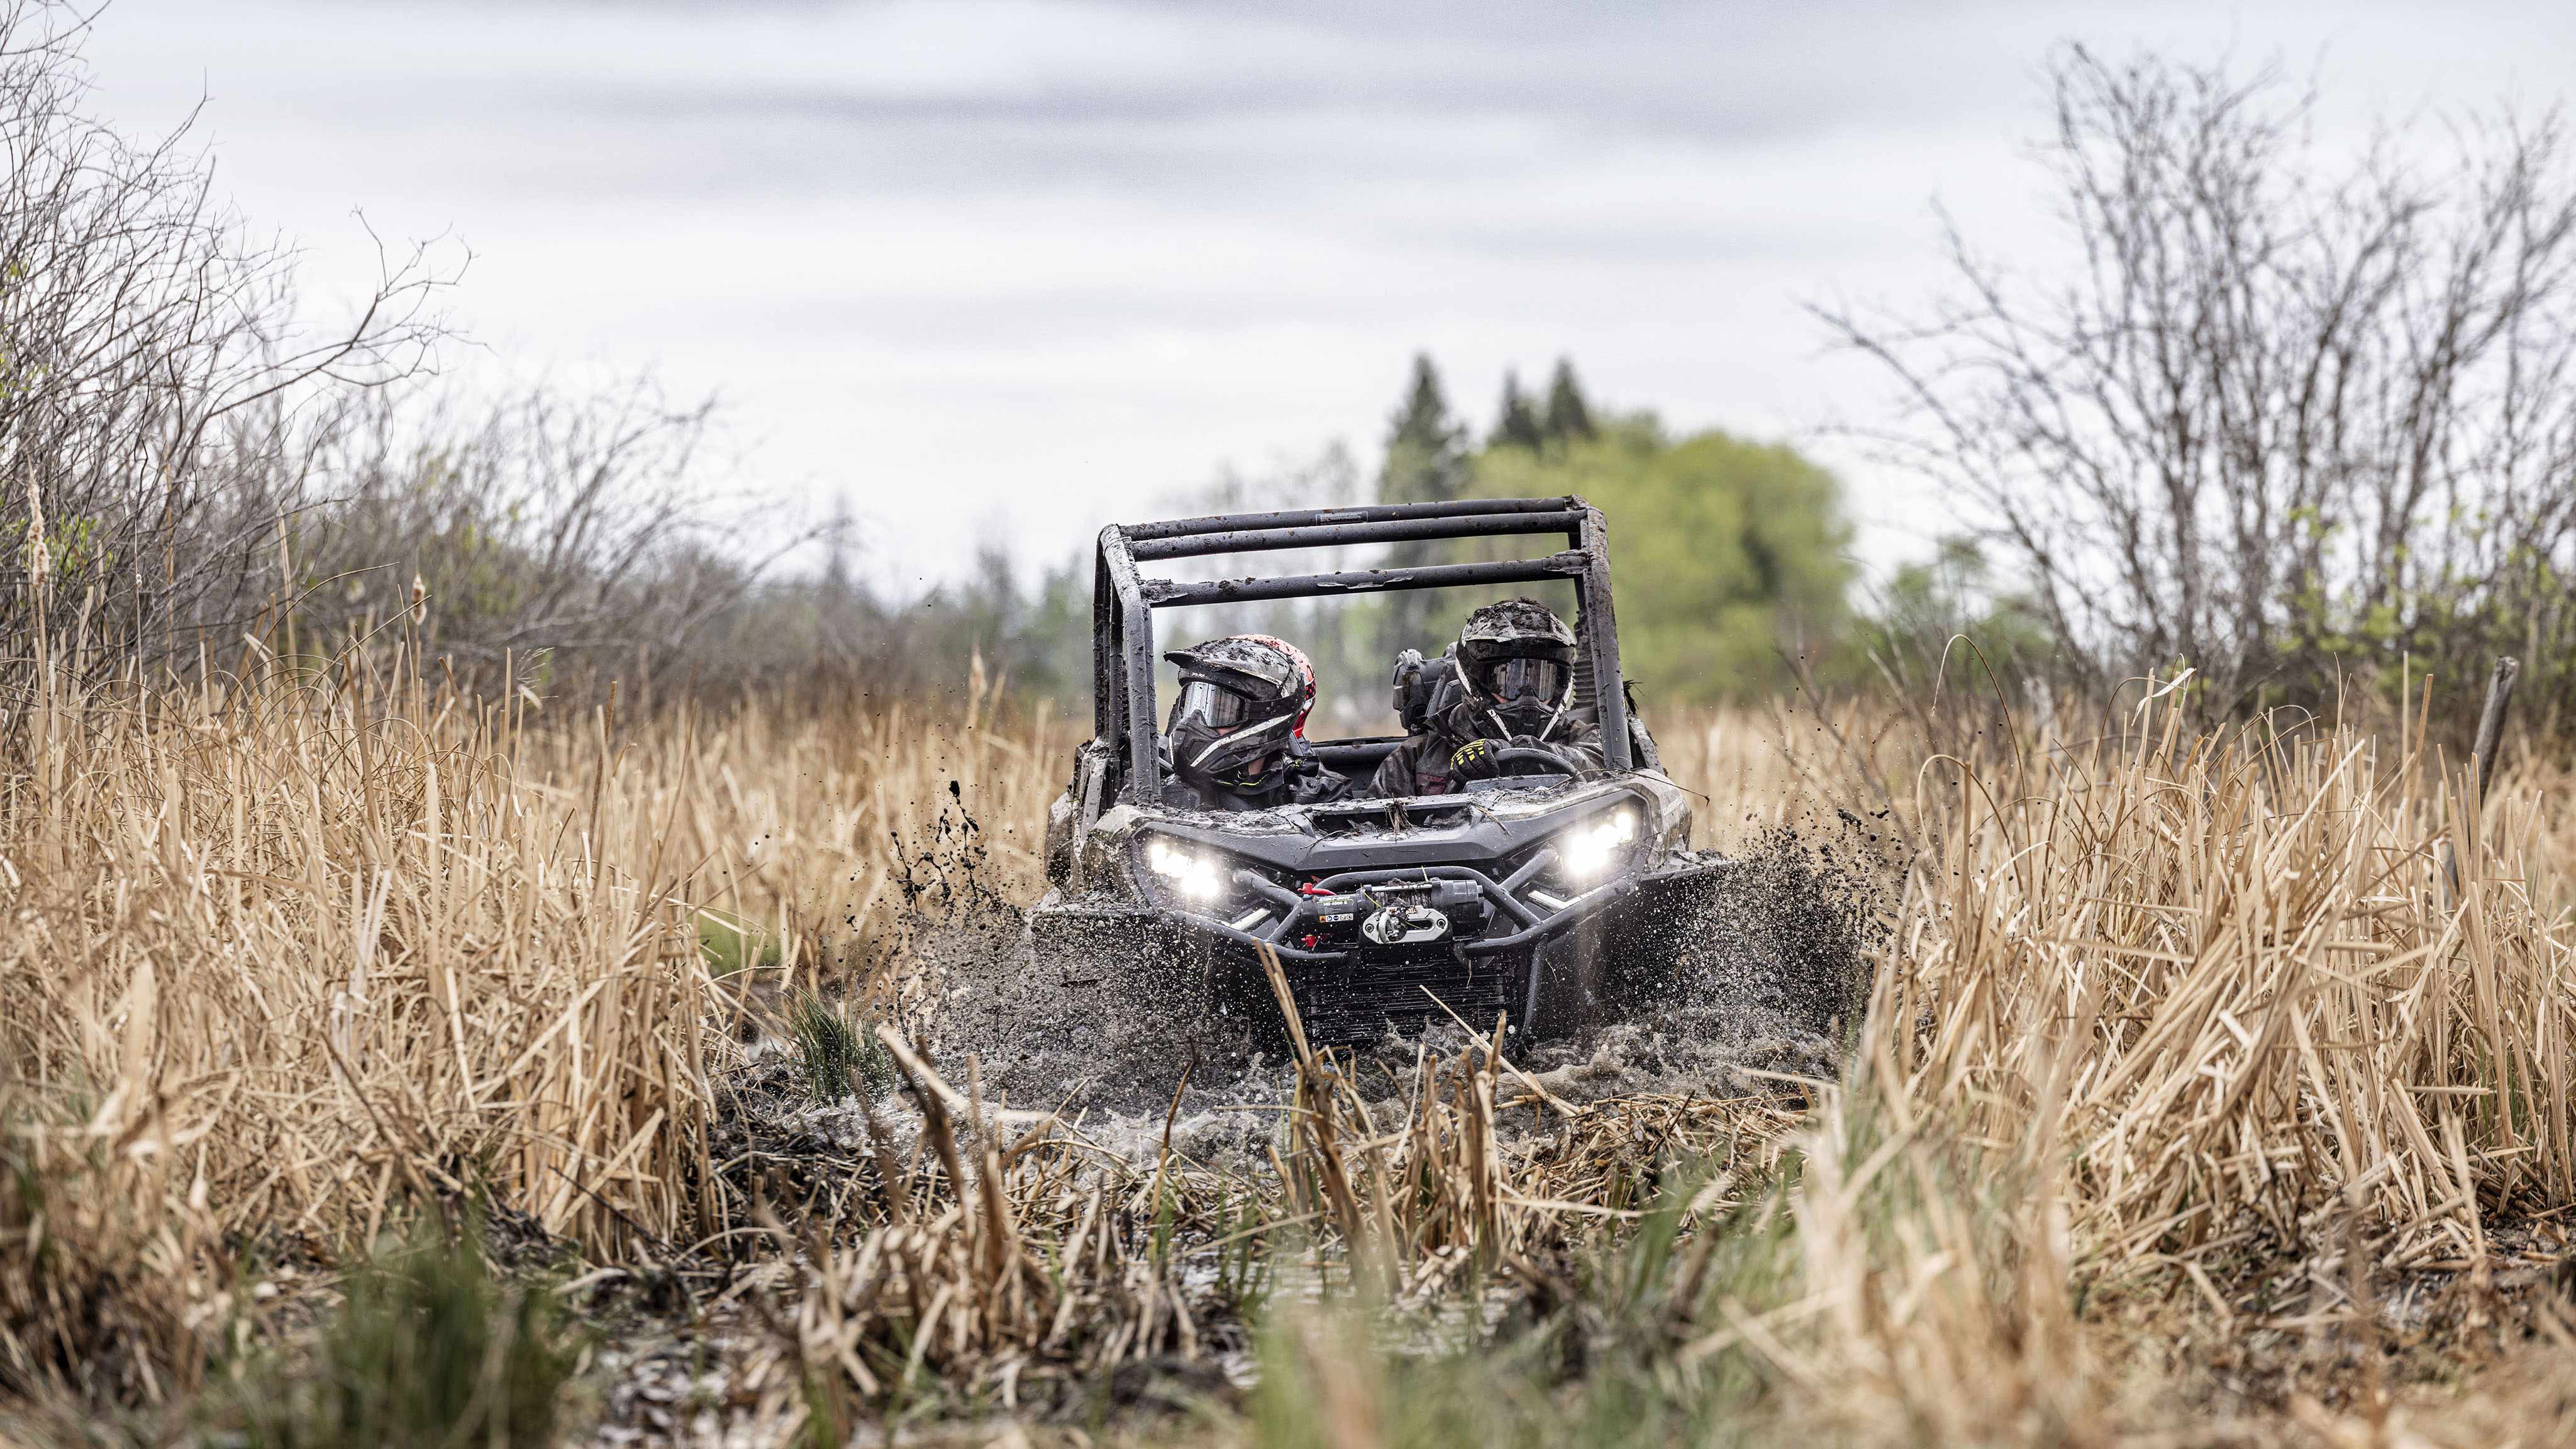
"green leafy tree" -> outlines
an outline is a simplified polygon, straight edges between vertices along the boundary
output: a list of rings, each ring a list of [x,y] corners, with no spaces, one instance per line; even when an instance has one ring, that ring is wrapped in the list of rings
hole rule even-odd
[[[1507,370],[1495,425],[1487,445],[1489,449],[1512,447],[1536,449],[1547,439],[1539,414],[1521,388],[1515,372]]]
[[[1668,701],[1763,697],[1784,686],[1783,652],[1801,652],[1828,677],[1850,677],[1855,669],[1847,646],[1850,537],[1834,476],[1786,445],[1753,443],[1715,430],[1668,442],[1650,415],[1597,423],[1595,436],[1536,453],[1523,449],[1489,449],[1474,462],[1474,489],[1481,496],[1583,495],[1603,510],[1611,530],[1624,672],[1646,696]]]
[[[2046,619],[2026,595],[1998,587],[1984,547],[1972,536],[1956,534],[1941,538],[1931,558],[1900,564],[1877,595],[1871,617],[1858,629],[1859,645],[1873,671],[1890,687],[1902,693],[1918,693],[1945,681],[1947,687],[1989,688],[1986,673],[1957,646],[1968,645],[1992,668],[1994,680],[2010,690],[2021,690],[2040,675],[2054,649]]]
[[[1549,442],[1583,441],[1594,438],[1598,431],[1569,359],[1560,357],[1555,367],[1550,384],[1542,424],[1544,435]]]

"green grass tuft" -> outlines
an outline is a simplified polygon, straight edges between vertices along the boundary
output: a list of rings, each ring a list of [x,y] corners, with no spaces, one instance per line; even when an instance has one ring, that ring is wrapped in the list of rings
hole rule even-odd
[[[1561,1265],[1572,1273],[1572,1298],[1530,1320],[1515,1316],[1500,1324],[1416,1323],[1413,1332],[1387,1332],[1387,1306],[1363,1300],[1317,1306],[1295,1301],[1265,1315],[1256,1345],[1262,1370],[1247,1409],[1255,1449],[1327,1449],[1349,1442],[1373,1442],[1395,1449],[1514,1449],[1564,1445],[1685,1443],[1710,1447],[1768,1442],[1764,1376],[1741,1349],[1684,1364],[1675,1350],[1721,1319],[1714,1305],[1731,1299],[1749,1313],[1777,1307],[1794,1296],[1794,1244],[1787,1215],[1762,1201],[1710,1214],[1684,1235],[1684,1207],[1707,1178],[1705,1166],[1677,1166],[1625,1242],[1601,1243]]]
[[[789,1027],[799,1046],[800,1060],[810,1095],[819,1104],[850,1098],[857,1087],[864,1087],[872,1101],[893,1085],[893,1063],[864,1020],[855,1021],[811,992],[798,994],[789,1007]]]
[[[474,1228],[455,1241],[427,1225],[411,1241],[360,1267],[346,1281],[344,1305],[301,1362],[258,1359],[237,1379],[233,1401],[234,1432],[221,1437],[254,1449],[320,1449],[324,1446],[370,1445],[396,1449],[501,1449],[553,1443],[564,1389],[580,1357],[548,1284],[501,1284],[492,1274]]]

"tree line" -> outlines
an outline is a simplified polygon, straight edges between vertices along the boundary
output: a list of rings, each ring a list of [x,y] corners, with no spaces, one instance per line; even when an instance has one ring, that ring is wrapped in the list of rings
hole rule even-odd
[[[1954,227],[1942,239],[1953,283],[1933,299],[1816,310],[1827,335],[1881,367],[1898,403],[1857,437],[1952,501],[1958,529],[1927,557],[1865,579],[1841,482],[1792,445],[1667,424],[1589,395],[1568,358],[1531,391],[1511,372],[1485,426],[1467,420],[1428,354],[1412,360],[1369,469],[1338,445],[1294,468],[1219,477],[1162,503],[1166,514],[1578,493],[1611,523],[1625,664],[1649,704],[1762,699],[1802,687],[1927,693],[1970,653],[2008,697],[2106,701],[2139,676],[2175,677],[2212,718],[2396,696],[2427,674],[2463,689],[2512,652],[2544,731],[2576,729],[2576,199],[2560,120],[2505,113],[2389,128],[2354,156],[2315,140],[2315,97],[2278,74],[2065,48],[2052,58],[2038,175],[2055,196],[2065,267],[2018,272]],[[1079,709],[1089,684],[1090,539],[1031,569],[999,546],[924,595],[875,585],[847,513],[779,538],[772,503],[733,482],[712,410],[639,379],[601,389],[456,390],[438,377],[454,261],[431,248],[387,248],[377,287],[344,316],[300,306],[291,256],[213,200],[211,162],[187,134],[137,142],[88,113],[80,13],[39,0],[0,7],[0,735],[16,731],[41,673],[226,669],[252,654],[319,660],[359,642],[402,638],[474,687],[671,699],[810,681],[839,692],[923,694],[983,675]],[[1299,639],[1325,672],[1329,723],[1382,724],[1387,660],[1402,646],[1437,651],[1465,603],[1446,591],[1202,610],[1174,631],[1264,630]],[[1492,556],[1506,541],[1354,549],[1296,562],[1335,569]],[[1282,565],[1269,557],[1200,561],[1211,574]]]
[[[1837,686],[1864,683],[1867,631],[1880,625],[1862,594],[1839,480],[1788,444],[1758,442],[1713,429],[1676,435],[1651,413],[1600,406],[1585,392],[1571,358],[1556,361],[1543,398],[1534,398],[1508,373],[1491,425],[1480,431],[1452,402],[1435,360],[1417,354],[1389,415],[1378,469],[1365,477],[1344,449],[1330,449],[1311,463],[1255,478],[1228,471],[1207,487],[1169,497],[1159,510],[1173,515],[1578,494],[1602,509],[1610,529],[1625,672],[1647,699],[1673,704],[1768,699],[1816,670]],[[1296,640],[1318,664],[1324,713],[1354,728],[1385,724],[1388,663],[1399,648],[1438,653],[1473,604],[1509,592],[1533,592],[1571,616],[1571,588],[1533,585],[1211,607],[1157,617],[1169,640],[1256,629]],[[1089,539],[1081,551],[1019,590],[999,557],[963,589],[940,599],[958,621],[994,630],[971,640],[989,664],[1076,704],[1089,684]],[[1190,577],[1226,577],[1261,571],[1394,567],[1517,556],[1545,540],[1482,539],[1192,561]],[[2018,645],[1979,577],[1952,588],[1946,602],[1973,612],[1960,626]],[[1915,571],[1903,571],[1898,596],[1913,598]]]
[[[1625,659],[1647,692],[1685,701],[1769,695],[1787,682],[1923,693],[1972,652],[1985,685],[2053,701],[2106,703],[2150,676],[2172,682],[2211,720],[2395,703],[2425,683],[2473,697],[2498,655],[2518,656],[2540,734],[2576,730],[2576,191],[2562,118],[2504,110],[2384,126],[2354,155],[2318,141],[2317,96],[2269,66],[2247,72],[2144,54],[2117,61],[2068,45],[2047,66],[2048,126],[2035,155],[2069,265],[2019,271],[1953,225],[1940,241],[1953,281],[1927,303],[1816,308],[1829,337],[1878,365],[1896,392],[1890,415],[1850,431],[1883,461],[1942,490],[1959,528],[1925,557],[1863,587],[1838,481],[1794,449],[1710,431],[1671,437],[1653,417],[1598,409],[1560,362],[1541,401],[1509,375],[1490,430],[1474,440],[1421,358],[1392,416],[1374,496],[1391,501],[1582,492],[1610,515]],[[1380,645],[1428,639],[1433,597],[1399,594],[1383,606]],[[1448,556],[1440,545],[1390,550],[1399,564]]]

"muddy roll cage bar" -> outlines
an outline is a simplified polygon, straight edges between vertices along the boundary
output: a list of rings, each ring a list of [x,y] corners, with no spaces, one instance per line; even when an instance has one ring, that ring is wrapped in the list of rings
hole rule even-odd
[[[1603,516],[1581,497],[1484,499],[1213,516],[1104,528],[1099,536],[1094,588],[1094,669],[1095,737],[1125,742],[1124,798],[1141,804],[1160,800],[1152,610],[1199,605],[1568,579],[1576,590],[1578,648],[1591,680],[1606,763],[1614,771],[1632,767]],[[1140,576],[1137,565],[1171,559],[1303,548],[1543,534],[1563,535],[1567,548],[1536,558],[1184,583]]]

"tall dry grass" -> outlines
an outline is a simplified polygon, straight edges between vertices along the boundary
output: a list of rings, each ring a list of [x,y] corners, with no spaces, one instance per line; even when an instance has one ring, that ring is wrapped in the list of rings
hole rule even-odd
[[[12,1165],[26,1186],[5,1213],[6,1376],[113,1374],[127,1394],[156,1394],[155,1366],[187,1366],[189,1338],[240,1306],[228,1297],[243,1260],[366,1241],[398,1206],[489,1193],[603,1256],[690,1231],[705,1212],[706,989],[660,802],[592,745],[593,769],[543,776],[529,769],[533,737],[520,710],[435,693],[399,652],[304,673],[257,659],[244,675],[185,690],[51,690],[38,699],[0,807],[0,885],[11,930],[0,944],[0,1012]]]
[[[1794,1223],[1795,1287],[1764,1302],[1719,1305],[1728,1327],[1697,1351],[1747,1351],[1788,1390],[1772,1410],[1838,1442],[2472,1442],[2498,1411],[2457,1384],[2530,1331],[2565,1333],[2551,1275],[2576,1189],[2567,1102],[2576,1066],[2576,921],[2571,921],[2568,776],[2527,761],[2480,803],[2415,730],[2391,740],[2340,728],[2201,730],[2152,703],[2116,730],[2078,747],[2001,746],[1964,758],[1927,754],[1903,803],[1922,843],[1877,966],[1874,1000],[1843,1083],[1791,1141],[1801,1168],[1782,1205]],[[2497,1381],[2518,1405],[2566,1401],[2568,1378],[2523,1362]]]
[[[860,969],[900,971],[907,903],[967,864],[1006,898],[1034,895],[1041,824],[1079,731],[1060,716],[1006,709],[980,679],[934,705],[755,699],[723,712],[555,718],[522,695],[481,703],[432,687],[397,649],[293,668],[254,658],[234,677],[185,690],[52,690],[0,788],[0,1037],[11,1192],[0,1195],[0,1378],[144,1399],[184,1390],[210,1343],[251,1310],[237,1291],[260,1261],[361,1245],[396,1215],[484,1192],[602,1261],[672,1258],[709,1235],[756,1227],[809,1263],[793,1334],[803,1368],[869,1403],[922,1376],[966,1386],[1207,1348],[1233,1330],[1198,1318],[1210,1260],[1239,1295],[1280,1249],[1319,1281],[1417,1307],[1498,1282],[1557,1312],[1595,1291],[1646,1396],[1763,1382],[1762,1413],[1860,1442],[2116,1437],[2172,1409],[2133,1323],[2182,1315],[2206,1335],[2349,1331],[2374,1275],[2452,1273],[2509,1300],[2513,1245],[2576,1201],[2568,1101],[2576,816],[2557,768],[2522,759],[2474,810],[2414,732],[2203,733],[2151,708],[2077,748],[1988,733],[1950,750],[1920,713],[1709,714],[1659,720],[1668,769],[1700,795],[1701,842],[1726,849],[1853,811],[1884,822],[1897,876],[1871,1011],[1845,1079],[1806,1116],[1771,1101],[1558,1103],[1490,1051],[1425,1062],[1400,1116],[1366,1106],[1324,1072],[1302,1073],[1274,1173],[1217,1177],[1182,1159],[1122,1165],[1058,1128],[992,1123],[952,1101],[951,1153],[882,1172],[902,1213],[851,1225],[744,1223],[708,1157],[713,1084],[734,1067],[744,982],[812,985]],[[701,945],[715,921],[760,940],[744,978],[719,979]],[[1705,1197],[1644,1213],[1684,1159],[1723,1167]],[[1581,1265],[1658,1231],[1668,1246],[1606,1278]]]
[[[811,977],[833,957],[861,956],[900,914],[907,886],[918,886],[943,827],[954,846],[941,859],[975,857],[984,887],[1026,902],[1043,890],[1042,850],[1047,807],[1069,779],[1074,748],[1089,732],[1048,704],[1011,710],[978,662],[954,695],[926,700],[877,700],[851,693],[753,698],[713,715],[669,715],[645,723],[618,739],[616,769],[653,800],[669,823],[668,849],[692,871],[689,902],[712,922],[738,923],[791,976]],[[553,731],[524,757],[545,778],[576,779],[595,766],[595,742],[575,732]]]
[[[2478,1257],[2483,1218],[2575,1205],[2576,926],[2568,916],[2567,781],[2552,771],[2509,775],[2481,806],[2426,751],[2333,728],[2276,741],[2257,729],[2197,735],[2173,712],[2077,751],[1999,761],[1926,787],[1945,794],[1939,862],[1900,917],[1870,1041],[1897,1110],[1943,1114],[1980,1139],[2013,1140],[2034,1129],[2062,1147],[2071,1229],[2086,1252],[2108,1263],[2210,1251],[2259,1231],[2287,1241],[2317,1241],[2356,1205],[2392,1235],[2391,1265]]]
[[[1004,718],[979,673],[955,706],[759,700],[711,717],[688,711],[623,722],[610,706],[558,719],[525,690],[482,701],[434,683],[405,644],[290,664],[254,651],[234,673],[185,689],[54,684],[38,692],[0,786],[0,1116],[10,1190],[0,1194],[0,1385],[64,1379],[132,1400],[188,1384],[207,1346],[252,1306],[235,1292],[256,1264],[364,1246],[395,1215],[485,1195],[602,1262],[670,1257],[736,1224],[708,1156],[709,1078],[731,1062],[746,983],[718,983],[700,946],[712,922],[732,922],[755,942],[753,979],[820,972],[825,955],[862,949],[898,914],[921,852],[947,821],[1003,892],[1033,883],[1044,811],[1074,742],[1049,713]]]

